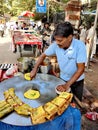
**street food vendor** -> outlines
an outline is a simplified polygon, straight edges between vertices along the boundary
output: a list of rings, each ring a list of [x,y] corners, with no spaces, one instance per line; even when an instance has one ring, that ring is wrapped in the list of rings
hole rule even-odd
[[[27,24],[25,23],[23,23],[21,29],[26,30],[28,30]]]
[[[37,61],[33,69],[30,74],[31,74],[31,78],[35,77],[38,68],[45,58],[47,56],[49,56],[56,55],[60,70],[60,78],[64,80],[65,82],[65,84],[62,84],[57,86],[57,90],[62,91],[67,91],[70,87],[72,92],[81,102],[83,93],[84,79],[84,74],[86,59],[86,49],[85,44],[81,41],[73,37],[73,28],[71,24],[72,23],[65,21],[67,22],[61,23],[59,23],[56,27],[55,31],[54,32],[54,37],[55,41],[44,51]]]

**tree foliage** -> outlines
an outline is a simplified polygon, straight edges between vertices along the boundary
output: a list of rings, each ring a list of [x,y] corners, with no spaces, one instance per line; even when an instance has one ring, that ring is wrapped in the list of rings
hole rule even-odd
[[[19,15],[22,11],[27,10],[33,11],[32,10],[35,6],[35,0],[4,0],[0,1],[0,14],[4,15],[2,14],[7,13],[11,14],[11,16],[15,16]]]
[[[2,15],[2,16],[6,13],[10,14],[12,16],[19,16],[21,12],[22,12],[26,10],[28,10],[34,12],[36,14],[37,14],[38,17],[43,15],[45,14],[42,14],[36,13],[36,0],[0,0],[0,15]],[[49,10],[47,10],[47,12],[49,11],[49,14],[50,16],[57,12],[60,12],[65,10],[66,3],[70,0],[46,0],[47,2],[47,8],[48,6],[48,2],[49,4]],[[97,1],[95,0],[90,0],[93,1]]]
[[[1,0],[0,3],[0,14],[3,15],[5,14],[3,13],[7,13],[12,15],[10,16],[18,16],[21,12],[26,10],[33,11],[34,12],[36,8],[36,0]],[[60,10],[63,9],[62,5],[64,4],[60,5],[62,4],[59,4],[64,2],[65,3],[69,0],[48,0],[47,5],[49,1],[49,11],[51,12],[55,12]]]

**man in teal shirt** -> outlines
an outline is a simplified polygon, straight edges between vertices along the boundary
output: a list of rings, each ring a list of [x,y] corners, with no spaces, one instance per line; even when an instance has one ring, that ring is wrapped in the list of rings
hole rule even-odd
[[[66,22],[58,24],[54,32],[54,37],[55,41],[51,44],[39,58],[34,68],[31,72],[31,78],[33,78],[36,74],[38,68],[41,63],[42,63],[46,56],[49,56],[56,55],[60,70],[60,78],[67,82],[64,84],[58,85],[57,90],[61,91],[65,91],[71,88],[72,93],[76,95],[81,102],[82,98],[84,82],[84,74],[86,59],[86,49],[85,44],[81,41],[73,38],[73,29],[72,25],[68,22]]]

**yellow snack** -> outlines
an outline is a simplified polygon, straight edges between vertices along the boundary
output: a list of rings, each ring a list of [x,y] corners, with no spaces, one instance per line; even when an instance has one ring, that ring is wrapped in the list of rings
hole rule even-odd
[[[26,73],[24,76],[25,79],[27,80],[31,80],[30,73]]]
[[[34,90],[30,89],[24,93],[24,97],[28,98],[29,99],[35,99],[39,98],[40,94],[39,91]]]
[[[44,106],[40,106],[36,108],[31,111],[31,120],[33,124],[39,124],[45,122],[46,122],[46,118],[44,117],[46,117],[46,113],[43,107]]]
[[[45,110],[44,110],[43,106],[40,106],[34,109],[33,110],[31,113],[31,115],[34,121],[35,120],[41,119],[45,118],[46,114]]]
[[[24,104],[20,106],[16,106],[14,109],[18,114],[26,116],[30,115],[30,111],[32,111],[32,109],[28,104]]]
[[[57,97],[55,98],[50,102],[61,108],[62,106],[66,104],[66,100],[63,98]]]
[[[52,115],[56,113],[58,109],[58,107],[54,104],[50,102],[49,102],[44,105],[44,109],[47,113]]]
[[[69,100],[72,95],[71,93],[66,92],[62,92],[59,96],[61,98],[65,98],[63,99]]]

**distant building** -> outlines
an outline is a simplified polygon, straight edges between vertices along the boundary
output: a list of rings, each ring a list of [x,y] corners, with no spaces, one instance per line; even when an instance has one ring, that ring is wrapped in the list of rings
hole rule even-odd
[[[78,0],[70,0],[67,4],[67,6],[65,8],[65,21],[70,21],[71,23],[74,27],[74,28],[78,29],[80,21],[80,17],[81,7],[81,2]]]

